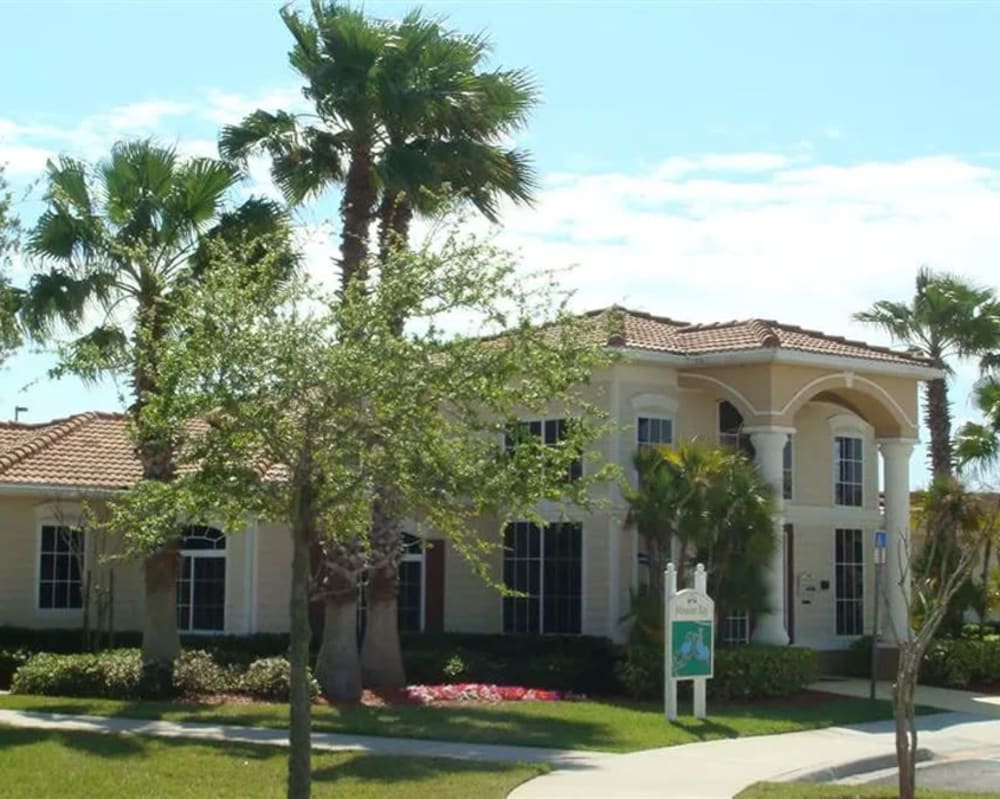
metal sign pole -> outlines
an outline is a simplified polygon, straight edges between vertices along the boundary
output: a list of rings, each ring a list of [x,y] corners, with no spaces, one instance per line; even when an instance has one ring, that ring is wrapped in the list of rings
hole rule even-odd
[[[878,650],[880,591],[882,565],[885,561],[887,542],[888,537],[886,531],[876,531],[874,538],[874,603],[872,629],[870,679],[869,699],[873,701],[876,697],[876,691]]]

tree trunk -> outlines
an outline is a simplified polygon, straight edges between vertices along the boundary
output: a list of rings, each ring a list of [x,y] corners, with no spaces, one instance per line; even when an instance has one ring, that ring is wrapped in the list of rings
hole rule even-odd
[[[938,378],[927,382],[925,386],[925,394],[927,421],[930,434],[930,442],[929,455],[933,477],[952,476],[953,470],[951,432],[951,420],[946,379]]]
[[[358,648],[357,627],[358,610],[356,586],[353,590],[342,590],[326,595],[322,644],[317,657],[316,677],[325,696],[334,702],[356,702],[360,700],[362,690],[361,671]]]
[[[177,625],[176,590],[180,556],[175,539],[144,559],[145,609],[142,643],[142,653],[144,692],[160,696],[169,694],[172,687],[173,662],[180,653],[180,643]]]
[[[370,571],[367,589],[366,622],[361,657],[362,678],[365,685],[370,687],[398,689],[405,686],[406,680],[401,651],[398,624],[398,558],[393,558],[390,562]]]
[[[311,791],[311,700],[308,670],[310,635],[309,619],[310,549],[313,537],[308,521],[308,513],[303,513],[295,522],[292,533],[293,543],[292,576],[290,607],[290,709],[288,776],[288,799],[308,799]]]
[[[344,291],[355,279],[364,280],[370,227],[376,199],[376,190],[373,177],[371,150],[363,144],[353,147],[341,205],[342,232],[341,237],[341,286]]]

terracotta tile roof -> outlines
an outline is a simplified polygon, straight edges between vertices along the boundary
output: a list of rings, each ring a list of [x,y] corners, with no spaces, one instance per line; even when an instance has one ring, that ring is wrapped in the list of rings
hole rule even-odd
[[[127,435],[124,416],[118,414],[88,412],[38,425],[7,423],[0,430],[0,483],[20,485],[53,485],[82,488],[117,489],[128,488],[141,474],[141,468]]]
[[[610,346],[685,355],[772,349],[793,350],[807,353],[845,357],[888,363],[928,367],[933,365],[928,359],[895,350],[771,320],[753,319],[706,324],[692,324],[616,306],[584,313],[595,322],[595,338],[605,337]]]

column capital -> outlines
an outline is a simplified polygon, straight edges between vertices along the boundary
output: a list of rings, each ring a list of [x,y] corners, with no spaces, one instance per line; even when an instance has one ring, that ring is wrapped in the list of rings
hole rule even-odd
[[[751,435],[758,434],[766,434],[770,433],[777,434],[791,435],[796,432],[796,428],[789,426],[768,426],[757,425],[753,426],[745,426],[742,428],[743,432]]]
[[[880,451],[885,458],[894,457],[909,458],[915,446],[920,441],[910,438],[878,438],[876,442]]]

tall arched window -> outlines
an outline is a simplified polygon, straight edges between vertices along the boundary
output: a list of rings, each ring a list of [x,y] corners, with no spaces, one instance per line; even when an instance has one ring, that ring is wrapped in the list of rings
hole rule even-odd
[[[177,609],[178,629],[182,632],[223,632],[225,625],[226,537],[219,529],[203,526],[189,526],[182,531],[183,538],[181,548],[182,562],[177,587]]]

